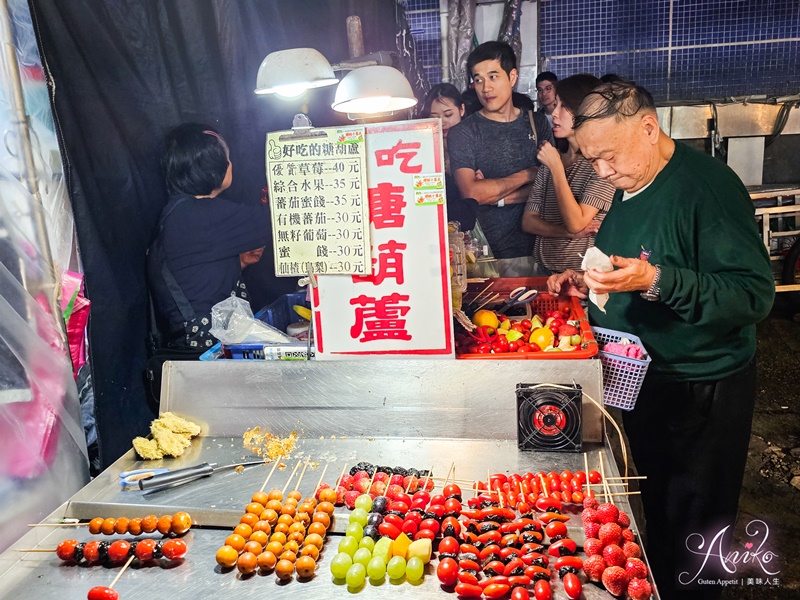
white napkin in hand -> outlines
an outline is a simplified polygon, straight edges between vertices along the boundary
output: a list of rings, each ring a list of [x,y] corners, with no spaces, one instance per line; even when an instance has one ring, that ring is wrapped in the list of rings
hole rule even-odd
[[[594,269],[600,272],[610,272],[614,270],[613,266],[609,257],[596,247],[589,247],[584,256],[581,267],[583,271]],[[602,294],[598,295],[589,289],[589,299],[604,313],[606,312],[604,307],[608,299],[608,294]]]

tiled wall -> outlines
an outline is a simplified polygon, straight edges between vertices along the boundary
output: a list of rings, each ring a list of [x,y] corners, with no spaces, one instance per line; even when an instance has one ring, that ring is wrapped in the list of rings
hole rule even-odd
[[[545,70],[552,70],[562,77],[582,71],[600,75],[611,72],[633,79],[650,89],[658,101],[696,99],[757,94],[784,95],[800,92],[800,0],[539,0],[539,53]],[[442,81],[439,0],[407,0],[408,20],[431,85]]]
[[[588,72],[600,75],[610,72],[633,79],[649,89],[659,101],[759,94],[782,95],[800,92],[800,0],[540,0],[540,55],[545,70],[551,70],[561,77],[580,72]]]

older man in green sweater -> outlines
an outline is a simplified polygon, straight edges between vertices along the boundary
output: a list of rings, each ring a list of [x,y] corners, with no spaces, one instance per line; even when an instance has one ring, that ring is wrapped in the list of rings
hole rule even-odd
[[[659,127],[652,96],[643,88],[625,82],[600,86],[586,98],[575,118],[576,137],[582,153],[600,175],[618,187],[612,206],[597,235],[596,246],[612,258],[613,272],[570,272],[550,277],[549,286],[553,292],[610,294],[604,313],[592,304],[589,317],[594,325],[632,333],[640,338],[653,359],[634,410],[622,417],[638,470],[649,478],[641,486],[647,526],[647,551],[662,598],[719,596],[722,587],[703,584],[722,574],[720,553],[730,544],[747,453],[755,394],[755,324],[768,314],[775,296],[769,257],[757,233],[752,202],[740,179],[724,163],[672,140]],[[728,525],[728,530],[712,544],[713,538]]]

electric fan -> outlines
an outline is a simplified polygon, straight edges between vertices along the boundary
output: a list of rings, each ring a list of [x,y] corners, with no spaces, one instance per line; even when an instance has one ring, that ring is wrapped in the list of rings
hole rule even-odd
[[[518,426],[518,448],[545,451],[578,452],[582,451],[582,422],[581,415],[582,391],[579,385],[569,384],[569,390],[552,387],[535,387],[539,384],[518,384],[516,389]]]

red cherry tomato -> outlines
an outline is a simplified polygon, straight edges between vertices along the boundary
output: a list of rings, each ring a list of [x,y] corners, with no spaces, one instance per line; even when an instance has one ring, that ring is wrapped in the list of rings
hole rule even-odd
[[[186,543],[181,539],[168,539],[162,546],[162,550],[163,556],[169,560],[178,560],[184,557],[187,551]]]
[[[483,590],[480,586],[472,584],[462,583],[458,583],[455,587],[455,592],[459,597],[468,598],[478,598],[483,594]]]
[[[401,529],[391,523],[385,521],[378,526],[379,532],[382,536],[388,537],[393,540],[397,538],[401,533]]]
[[[486,598],[493,599],[497,599],[501,598],[507,594],[510,590],[510,586],[503,584],[491,584],[483,589],[483,594]]]
[[[440,542],[438,548],[438,552],[441,554],[458,554],[460,550],[460,545],[458,540],[455,537],[449,536],[443,538]]]
[[[437,577],[442,584],[446,586],[454,586],[458,580],[458,564],[453,558],[445,558],[439,561],[437,568]]]
[[[458,581],[464,583],[475,585],[480,584],[476,575],[470,571],[458,571]]]
[[[99,554],[99,541],[91,541],[86,543],[83,550],[83,554],[84,558],[88,563],[92,563],[99,562],[100,559]]]
[[[528,319],[524,319],[520,321],[520,324],[524,330],[528,331],[532,329],[532,324],[530,320]]]
[[[589,471],[588,475],[589,483],[593,484],[597,484],[601,483],[602,479],[602,478],[601,474],[597,471]]]
[[[477,353],[482,354],[491,353],[492,349],[492,345],[488,343],[483,343],[478,346],[478,350]]]
[[[97,586],[90,589],[88,593],[88,600],[118,600],[120,595],[116,591],[111,588],[103,586]]]
[[[562,480],[563,481],[567,481],[571,480],[573,476],[572,472],[568,470],[564,470],[559,475]]]
[[[137,559],[142,562],[145,562],[153,559],[155,549],[157,544],[156,540],[149,538],[145,538],[138,542],[135,552]]]
[[[119,563],[123,562],[127,559],[131,544],[123,540],[116,540],[108,547],[108,556],[110,561],[114,563]]]
[[[419,524],[413,519],[406,519],[403,524],[401,528],[402,533],[404,533],[408,536],[413,537],[414,534],[416,534],[419,528]]]
[[[520,353],[524,353],[533,352],[531,345],[527,344],[523,344],[518,348],[517,352]]]
[[[525,587],[517,586],[512,588],[511,594],[510,596],[510,600],[530,600],[530,595],[528,591]]]
[[[492,349],[496,354],[499,353],[507,353],[509,350],[509,345],[507,342],[505,345],[501,344],[498,340],[498,342],[494,342],[492,345]]]
[[[573,573],[566,573],[562,579],[565,592],[570,600],[578,600],[581,595],[582,586],[578,577]]]
[[[577,491],[572,493],[571,497],[572,503],[578,504],[582,504],[585,496],[583,492]]]
[[[567,536],[568,531],[566,525],[562,522],[555,520],[553,520],[546,525],[545,530],[546,535],[551,539],[557,536]]]
[[[508,343],[508,352],[510,353],[517,352],[519,348],[519,342],[517,341],[513,341]]]
[[[587,480],[586,473],[583,471],[578,470],[580,471],[576,471],[574,475],[581,483],[585,485]]]
[[[65,540],[58,544],[56,551],[58,558],[64,561],[68,561],[73,560],[75,552],[76,547],[78,542],[75,540]]]
[[[515,323],[511,325],[511,330],[521,333],[525,331],[520,323]]]
[[[544,579],[540,579],[535,583],[534,588],[534,596],[535,600],[552,600],[552,593],[550,583]]]
[[[420,529],[414,536],[414,541],[418,540],[423,538],[432,540],[435,538],[436,534],[432,531],[428,529]]]

